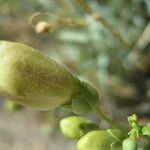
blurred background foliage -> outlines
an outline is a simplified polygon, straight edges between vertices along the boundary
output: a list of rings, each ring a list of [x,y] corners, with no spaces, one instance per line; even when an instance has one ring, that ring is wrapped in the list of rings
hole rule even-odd
[[[150,0],[84,0],[94,13],[102,17],[102,20],[97,20],[91,15],[86,13],[83,6],[78,3],[79,0],[0,0],[0,40],[9,40],[24,43],[41,50],[55,60],[67,68],[76,76],[83,80],[88,82],[94,86],[99,91],[102,109],[109,115],[119,121],[124,120],[126,116],[132,113],[136,113],[143,121],[150,119],[150,56],[150,22]],[[42,126],[46,132],[51,132],[58,124],[59,119],[72,114],[68,111],[63,109],[59,109],[55,111],[41,112],[43,113],[37,116],[43,120],[39,122],[45,125]],[[19,115],[24,115],[29,112],[34,114],[35,112],[27,108]],[[10,103],[4,105],[6,109],[17,108],[8,101]],[[1,108],[1,115],[8,116],[7,112]],[[121,41],[116,35],[117,32],[122,38],[124,42]],[[58,145],[54,149],[61,149]],[[111,33],[112,29],[115,34]],[[90,114],[89,117],[93,117]]]

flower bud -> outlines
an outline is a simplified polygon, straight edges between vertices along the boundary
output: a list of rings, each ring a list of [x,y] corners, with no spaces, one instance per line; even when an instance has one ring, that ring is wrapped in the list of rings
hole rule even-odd
[[[96,106],[98,106],[98,102],[99,98],[97,91],[92,87],[88,84],[79,80],[73,76],[70,72],[50,58],[44,54],[33,48],[20,43],[5,41],[0,41],[0,95],[6,98],[22,104],[42,110],[55,108],[61,106],[69,106],[74,112],[81,113],[89,112]],[[84,108],[81,107],[84,105]]]
[[[63,104],[68,103],[71,101],[72,96],[79,92],[80,82],[77,78],[73,77],[71,73],[51,59],[44,54],[33,48],[22,44],[13,42],[1,41],[0,44],[0,95],[6,97],[4,98],[10,99],[28,106],[33,107],[39,109],[46,109],[55,108]]]
[[[95,123],[82,117],[81,117],[71,116],[73,117],[68,117],[61,120],[60,124],[60,128],[63,134],[68,137],[71,138],[78,139],[80,138],[90,131],[99,129],[98,125]]]
[[[114,139],[112,137],[107,131],[103,130],[99,131],[101,130],[96,130],[98,131],[92,131],[83,136],[78,142],[77,145],[77,149],[80,150],[109,150],[112,148],[110,148],[112,143]]]
[[[136,141],[129,138],[127,139],[125,139],[122,144],[122,150],[137,150],[137,146]]]

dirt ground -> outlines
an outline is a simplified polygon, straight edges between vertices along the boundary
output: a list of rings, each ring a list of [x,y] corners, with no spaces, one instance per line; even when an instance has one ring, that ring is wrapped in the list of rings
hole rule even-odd
[[[39,118],[39,112],[31,109],[26,108],[18,113],[19,112],[9,112],[2,107],[3,100],[0,100],[0,150],[75,150],[75,144],[70,140],[66,138],[62,135],[61,134],[59,130],[55,133],[52,135],[50,135],[42,130],[43,125]]]

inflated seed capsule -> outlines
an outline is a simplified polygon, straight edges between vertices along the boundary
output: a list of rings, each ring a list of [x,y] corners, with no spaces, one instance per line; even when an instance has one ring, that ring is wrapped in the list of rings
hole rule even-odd
[[[99,131],[101,130],[96,130],[98,131],[92,131],[83,136],[77,143],[77,150],[111,150],[111,148],[110,148],[112,143],[114,139],[112,137],[107,131],[103,130]]]
[[[129,138],[128,138],[124,140],[122,144],[122,150],[137,150],[137,146],[136,141]]]
[[[99,128],[97,124],[89,120],[82,117],[72,116],[73,117],[68,117],[61,120],[60,123],[60,128],[61,130],[64,135],[70,138],[78,139],[80,138],[90,131],[94,130],[98,130]]]
[[[64,105],[66,105],[73,109],[73,111],[79,113],[83,113],[91,111],[90,107],[91,103],[98,103],[98,95],[95,89],[74,77],[72,74],[63,67],[44,54],[33,48],[20,43],[5,41],[0,41],[0,95],[6,98],[28,106],[43,110],[48,109],[55,108]],[[82,106],[78,104],[82,101]],[[88,104],[89,101],[92,102]]]

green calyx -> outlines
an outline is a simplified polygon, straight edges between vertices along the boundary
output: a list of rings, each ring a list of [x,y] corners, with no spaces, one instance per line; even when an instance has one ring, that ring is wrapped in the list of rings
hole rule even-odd
[[[125,137],[125,135],[123,131],[119,129],[107,129],[107,132],[117,141],[121,143],[122,143],[122,142]]]
[[[91,87],[91,86],[87,84],[82,82],[76,78],[68,71],[63,67],[44,54],[33,48],[20,43],[5,41],[0,41],[0,95],[6,98],[22,104],[31,107],[42,110],[50,109],[65,105],[70,107],[75,113],[83,114],[92,111],[92,105],[95,104],[95,100],[98,101],[97,96],[96,90]],[[94,90],[94,95],[92,94]]]
[[[71,106],[73,111],[78,114],[83,114],[93,111],[99,107],[99,96],[96,90],[91,86],[85,82],[81,81],[80,84],[81,93],[79,95],[75,95],[72,99],[72,103]]]
[[[99,129],[98,125],[95,123],[82,117],[72,116],[73,117],[68,117],[61,120],[60,123],[60,128],[63,134],[68,137],[71,138],[75,139],[79,139],[83,136],[90,131]]]
[[[114,139],[106,130],[95,130],[97,131],[92,131],[83,136],[77,143],[77,150],[111,150],[111,144],[113,143]]]
[[[107,132],[113,137],[114,141],[112,143],[110,147],[111,147],[111,150],[122,150],[121,146],[122,148],[122,143],[125,137],[125,135],[123,131],[119,129],[107,129]]]

